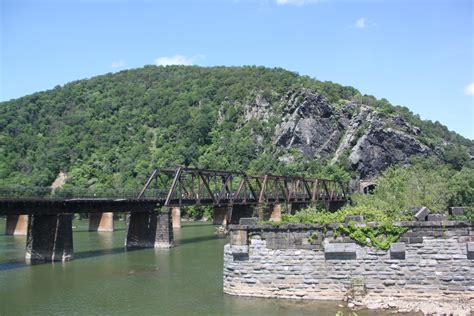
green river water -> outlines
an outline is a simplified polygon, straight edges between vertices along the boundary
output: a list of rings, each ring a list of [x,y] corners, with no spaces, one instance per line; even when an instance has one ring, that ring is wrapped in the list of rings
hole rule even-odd
[[[74,260],[64,263],[54,263],[31,265],[25,263],[24,256],[26,236],[4,236],[5,220],[0,218],[0,315],[185,315],[335,315],[337,311],[342,311],[345,315],[349,315],[349,311],[339,306],[340,302],[319,302],[263,299],[236,297],[224,294],[222,290],[223,248],[228,240],[215,238],[215,227],[207,223],[193,223],[183,222],[183,228],[174,231],[176,246],[169,250],[148,249],[124,252],[125,231],[123,222],[116,222],[116,231],[112,233],[87,232],[88,220],[74,221]],[[358,315],[381,315],[380,311],[357,311]]]

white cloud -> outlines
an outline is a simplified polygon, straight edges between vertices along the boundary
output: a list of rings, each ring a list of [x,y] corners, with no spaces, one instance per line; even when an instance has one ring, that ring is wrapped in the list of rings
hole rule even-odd
[[[474,95],[474,82],[472,83],[471,83],[466,86],[464,91],[466,95],[472,95],[470,96]]]
[[[353,22],[355,23],[349,26],[352,28],[364,29],[366,28],[373,27],[377,24],[374,22],[369,20],[364,17],[362,17]]]
[[[111,67],[114,68],[120,68],[125,66],[125,61],[123,60],[120,60],[112,62]]]
[[[190,57],[189,58],[181,55],[175,55],[171,56],[166,56],[155,59],[155,63],[157,66],[178,65],[193,65],[193,64],[206,57],[203,55],[197,55]]]
[[[366,19],[362,17],[363,18],[360,18],[355,22],[354,27],[357,28],[366,28],[367,26]]]
[[[322,1],[319,0],[276,0],[277,5],[292,5],[301,6],[307,4],[312,4],[317,3]]]

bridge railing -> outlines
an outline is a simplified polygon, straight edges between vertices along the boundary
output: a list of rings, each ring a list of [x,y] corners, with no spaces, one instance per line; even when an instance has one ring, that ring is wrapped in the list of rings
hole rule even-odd
[[[8,187],[0,188],[0,198],[43,198],[47,197],[51,195],[51,187],[37,187],[17,186],[14,187]]]
[[[131,199],[136,199],[141,189],[106,189],[84,188],[67,188],[54,190],[50,187],[36,187],[16,186],[14,187],[0,188],[0,198],[7,198],[12,199],[19,198],[26,199],[24,198],[37,199],[75,199],[96,198]],[[166,190],[152,190],[146,193],[146,197],[155,199],[161,196],[166,196]]]

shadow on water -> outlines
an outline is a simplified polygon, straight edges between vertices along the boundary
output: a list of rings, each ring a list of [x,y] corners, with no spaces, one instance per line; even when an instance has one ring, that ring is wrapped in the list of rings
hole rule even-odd
[[[131,248],[127,249],[124,247],[115,247],[117,248],[102,249],[94,250],[79,252],[75,252],[73,260],[79,260],[88,258],[119,254],[126,252],[136,251],[143,250],[147,250],[150,248]],[[8,270],[36,265],[47,264],[54,264],[54,262],[39,260],[35,260],[19,259],[0,263],[0,271]]]
[[[212,236],[206,236],[190,238],[183,239],[175,241],[176,245],[181,245],[186,244],[203,242],[211,240],[222,239],[226,239],[213,234]]]
[[[149,250],[153,248],[134,248],[116,247],[114,248],[99,249],[79,252],[75,252],[73,260],[78,260],[90,258],[97,257],[120,254],[127,252],[145,250]],[[18,259],[0,263],[0,271],[2,271],[26,267],[34,265],[47,264],[51,264],[53,263],[48,261],[36,260]],[[209,236],[205,236],[189,238],[182,239],[174,241],[176,246],[188,244],[204,242],[212,240],[221,239],[225,239],[216,235]],[[89,232],[87,231],[74,231],[77,232]]]
[[[202,227],[210,226],[214,226],[218,227],[219,225],[212,224],[211,222],[199,222],[198,221],[199,225],[193,224],[186,224],[190,222],[184,221],[186,222],[182,222],[181,227],[182,228],[192,228],[197,226]],[[205,223],[206,224],[201,224],[201,223]],[[195,223],[197,222],[193,222],[191,223]]]

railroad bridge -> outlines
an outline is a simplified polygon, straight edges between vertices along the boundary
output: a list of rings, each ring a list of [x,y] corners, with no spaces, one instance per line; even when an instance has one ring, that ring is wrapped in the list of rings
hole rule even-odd
[[[72,219],[74,213],[86,213],[90,214],[89,231],[113,231],[113,213],[128,212],[127,227],[126,248],[167,248],[173,246],[173,227],[180,227],[180,207],[190,205],[208,205],[214,207],[214,224],[226,226],[231,223],[238,223],[241,217],[257,216],[261,220],[279,220],[283,211],[294,213],[298,210],[309,205],[323,204],[328,210],[335,210],[343,206],[348,200],[348,186],[339,182],[322,179],[309,179],[304,177],[267,175],[253,176],[240,172],[231,172],[181,167],[154,170],[140,191],[124,191],[114,190],[108,191],[74,190],[30,189],[0,189],[0,214],[7,217],[6,234],[27,234],[26,251],[26,258],[31,260],[52,261],[63,261],[73,259]]]

